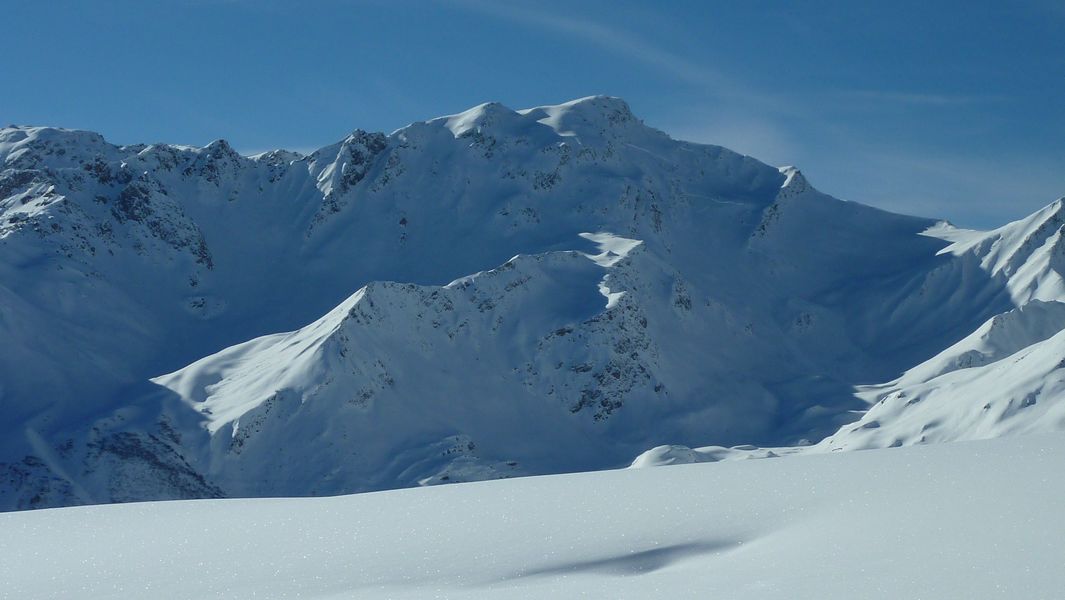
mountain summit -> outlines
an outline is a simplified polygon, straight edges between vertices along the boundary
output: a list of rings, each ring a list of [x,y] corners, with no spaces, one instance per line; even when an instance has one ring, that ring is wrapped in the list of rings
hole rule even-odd
[[[221,139],[202,148],[158,144],[114,146],[93,132],[18,126],[0,130],[0,408],[0,509],[149,499],[325,494],[622,466],[648,448],[752,445],[830,450],[907,444],[1062,427],[1057,340],[1063,299],[1060,203],[992,232],[964,231],[934,220],[893,214],[819,193],[795,167],[778,168],[720,147],[674,140],[638,120],[621,99],[598,96],[517,112],[494,102],[385,134],[359,131],[306,156],[280,150],[244,158]],[[1032,369],[1015,366],[1028,352]]]

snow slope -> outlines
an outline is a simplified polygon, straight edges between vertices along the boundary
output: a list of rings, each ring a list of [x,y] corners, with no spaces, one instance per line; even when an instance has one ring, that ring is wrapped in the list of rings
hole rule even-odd
[[[1061,510],[1065,480],[1054,476],[1065,462],[1065,438],[1061,433],[1020,438],[767,460],[527,478],[329,498],[186,501],[85,507],[0,514],[0,596],[14,598],[353,598],[577,598],[868,599],[931,598],[942,600],[1057,598],[1065,587],[1065,518]]]
[[[941,252],[979,260],[982,268],[1004,282],[1017,308],[996,315],[961,340],[892,381],[860,388],[859,393],[871,406],[856,423],[846,426],[819,445],[827,450],[854,449],[985,438],[1065,429],[1065,298],[1062,277],[1065,256],[1063,202],[1059,200],[1031,216],[987,233],[941,227],[927,233],[954,242]]]
[[[972,334],[935,357],[908,371],[898,381],[862,388],[861,394],[874,404],[856,423],[846,426],[820,445],[832,450],[893,446],[971,439],[980,439],[1039,432],[1065,430],[1065,303],[1035,301],[995,317]]]
[[[1064,219],[1061,199],[1033,215],[989,232],[960,230],[942,222],[923,234],[952,242],[939,253],[955,256],[969,268],[979,268],[1001,283],[1001,290],[1010,295],[1017,307],[992,316],[970,334],[890,381],[856,387],[856,396],[866,401],[868,409],[856,412],[857,419],[815,445],[765,448],[747,445],[724,447],[716,445],[693,448],[682,444],[663,444],[638,455],[631,465],[637,468],[668,465],[768,457],[800,453],[818,453],[990,438],[1065,430],[1065,298],[1061,294]],[[970,301],[961,288],[949,301],[953,305]]]
[[[832,435],[847,448],[921,442],[913,423],[947,422],[935,439],[958,439],[1058,428],[1056,387],[1040,391],[1038,410],[1008,410],[1010,425],[975,431],[969,400],[938,392],[943,415],[914,416],[894,437],[886,415],[854,432],[846,427],[895,386],[926,385],[947,367],[1052,340],[1061,298],[1061,202],[993,232],[963,231],[933,220],[892,214],[818,193],[796,168],[775,168],[723,148],[677,141],[642,123],[619,98],[594,97],[516,112],[495,102],[384,134],[359,131],[306,156],[280,150],[243,158],[221,139],[201,149],[161,144],[114,146],[90,132],[34,127],[0,129],[0,340],[0,509],[175,498],[331,494],[457,481],[619,467],[656,445],[713,446],[804,447]],[[1032,372],[997,366],[995,381],[1024,377],[996,407],[1053,379],[1049,345]],[[983,323],[1019,308],[1036,320],[997,342],[973,341]]]

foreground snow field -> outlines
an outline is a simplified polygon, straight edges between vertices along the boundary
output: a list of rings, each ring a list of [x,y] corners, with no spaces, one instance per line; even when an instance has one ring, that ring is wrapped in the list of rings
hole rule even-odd
[[[1065,478],[1065,434],[1045,435],[870,451],[526,478],[329,498],[210,500],[96,506],[0,514],[0,596],[7,598],[574,598],[959,598],[1061,598],[1065,587]]]

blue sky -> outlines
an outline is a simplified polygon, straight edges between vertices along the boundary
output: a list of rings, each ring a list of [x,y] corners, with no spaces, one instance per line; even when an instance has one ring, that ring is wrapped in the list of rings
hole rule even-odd
[[[461,0],[442,2],[403,0],[177,0],[81,2],[2,0],[4,57],[0,75],[0,122],[94,129],[116,143],[161,141],[201,145],[221,136],[246,153],[277,147],[307,150],[335,141],[354,128],[390,131],[413,121],[456,112],[492,99],[517,109],[595,94],[621,95],[646,122],[679,138],[727,146],[776,165],[798,165],[816,187],[831,194],[901,212],[947,218],[964,226],[991,227],[1025,215],[1065,193],[1065,1],[949,2],[895,0],[891,2],[543,1]]]

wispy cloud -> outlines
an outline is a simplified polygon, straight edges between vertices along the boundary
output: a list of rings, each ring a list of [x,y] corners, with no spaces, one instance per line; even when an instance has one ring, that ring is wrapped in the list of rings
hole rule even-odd
[[[697,87],[704,95],[734,102],[759,111],[810,119],[809,107],[827,102],[838,102],[852,105],[861,104],[873,109],[887,104],[932,107],[947,107],[1000,100],[1003,96],[949,94],[931,91],[861,89],[857,90],[840,90],[822,93],[807,93],[785,90],[758,90],[721,69],[697,62],[656,42],[652,42],[635,33],[617,27],[548,10],[539,10],[502,2],[489,2],[485,0],[458,0],[454,5],[487,16],[562,35],[645,65],[680,82]]]
[[[854,114],[895,115],[931,111],[970,110],[981,104],[1008,101],[1010,97],[999,94],[962,94],[926,89],[840,89],[832,90],[760,89],[718,65],[738,65],[724,58],[710,67],[674,50],[665,42],[649,39],[618,26],[544,9],[486,0],[459,0],[453,6],[539,31],[560,35],[649,68],[695,90],[701,99],[685,108],[673,106],[667,113],[646,115],[678,139],[723,145],[774,164],[796,164],[804,168],[814,183],[827,192],[894,211],[933,216],[967,216],[963,225],[988,226],[1002,223],[1003,218],[1017,218],[1051,201],[1059,179],[1057,166],[1037,165],[1020,156],[1007,162],[962,154],[938,154],[926,148],[914,148],[888,137],[874,137],[862,126],[869,118],[854,120]],[[1057,0],[1031,0],[1056,13]]]
[[[599,22],[542,10],[536,10],[501,2],[490,2],[483,0],[458,0],[453,5],[488,16],[563,35],[639,62],[683,82],[706,88],[718,89],[723,93],[741,93],[743,88],[739,83],[719,70],[690,60],[684,56],[647,40],[632,32],[609,26]]]

